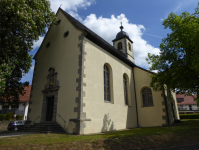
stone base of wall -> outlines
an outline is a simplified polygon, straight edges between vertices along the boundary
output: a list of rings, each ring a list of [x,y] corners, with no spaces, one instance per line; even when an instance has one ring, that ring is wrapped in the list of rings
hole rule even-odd
[[[5,131],[9,131],[7,130],[8,124],[11,122],[9,121],[0,121],[0,132]]]

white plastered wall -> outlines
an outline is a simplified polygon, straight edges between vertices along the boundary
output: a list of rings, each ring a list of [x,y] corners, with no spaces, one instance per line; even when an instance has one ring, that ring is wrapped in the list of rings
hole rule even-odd
[[[135,77],[136,93],[137,97],[138,111],[139,123],[140,127],[146,127],[159,126],[166,125],[166,119],[163,119],[163,116],[166,116],[166,109],[164,113],[163,109],[165,109],[165,105],[163,105],[164,101],[164,98],[161,91],[154,92],[152,88],[150,86],[151,79],[150,75],[151,74],[146,71],[139,68],[135,67],[134,71]],[[147,87],[151,89],[152,91],[153,102],[154,106],[147,107],[143,107],[143,103],[142,96],[141,92],[144,87]]]
[[[192,105],[192,109],[194,110],[198,110],[198,109],[197,105]]]
[[[29,103],[30,102],[26,102],[25,105],[24,118],[23,120],[27,120],[28,111]]]
[[[75,103],[76,98],[78,95],[78,91],[76,91],[77,84],[76,80],[79,76],[78,72],[79,66],[78,62],[79,62],[78,56],[80,55],[80,51],[78,45],[80,42],[79,37],[82,32],[76,29],[71,23],[63,14],[60,10],[57,15],[57,20],[61,19],[60,24],[52,26],[44,41],[40,51],[39,52],[36,57],[36,62],[34,74],[33,78],[34,78],[32,94],[31,100],[31,104],[29,106],[31,110],[28,115],[29,119],[33,122],[35,119],[35,123],[39,123],[41,119],[42,108],[43,100],[43,95],[42,91],[47,83],[47,77],[49,73],[48,71],[50,67],[54,68],[57,73],[57,79],[59,82],[60,89],[58,91],[57,112],[56,116],[56,120],[67,132],[70,124],[69,119],[77,118],[77,112],[74,112],[74,108],[77,107],[77,103]],[[64,32],[69,31],[68,36],[64,38]],[[46,49],[46,44],[50,41],[50,46]],[[58,114],[61,116],[59,118]],[[35,118],[40,117],[37,119]]]
[[[114,56],[92,42],[85,38],[85,52],[87,53],[85,56],[85,70],[86,78],[83,79],[83,82],[86,83],[86,87],[83,87],[86,96],[82,99],[85,104],[85,108],[84,106],[82,111],[86,113],[86,118],[91,119],[91,121],[85,121],[86,125],[84,130],[84,134],[103,132],[137,127],[136,107],[135,103],[134,86],[132,72],[132,68]],[[103,68],[104,64],[110,65],[112,71],[113,87],[112,85],[113,90],[112,103],[104,102],[104,81]],[[130,106],[125,106],[124,96],[123,77],[124,72],[128,76],[129,80],[129,95],[130,93],[129,100]]]
[[[122,44],[122,49],[120,51],[124,53],[124,54],[128,56],[126,57],[133,62],[134,62],[133,46],[133,44],[126,38],[122,38],[124,39],[121,39],[117,41],[113,42],[113,46],[117,49],[117,46],[120,41]],[[128,44],[132,45],[131,46],[131,50],[129,50]]]
[[[183,105],[183,109],[187,110],[191,109],[189,107],[189,105]],[[192,109],[193,110],[197,110],[197,105],[191,105]]]

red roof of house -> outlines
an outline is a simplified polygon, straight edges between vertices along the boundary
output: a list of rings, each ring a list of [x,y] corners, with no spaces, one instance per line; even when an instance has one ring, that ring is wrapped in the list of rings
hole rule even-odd
[[[30,86],[24,88],[25,91],[26,89],[26,93],[22,96],[22,95],[19,96],[20,102],[29,102],[31,90],[32,85],[28,85]]]
[[[197,95],[189,96],[185,94],[176,94],[176,98],[182,98],[185,100],[181,102],[177,102],[177,105],[197,105],[197,102],[193,100],[195,99],[193,98],[197,98]]]

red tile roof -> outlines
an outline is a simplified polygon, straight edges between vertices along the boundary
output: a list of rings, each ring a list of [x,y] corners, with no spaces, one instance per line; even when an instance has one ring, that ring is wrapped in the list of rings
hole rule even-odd
[[[28,85],[30,86],[23,88],[27,91],[26,92],[23,96],[21,95],[19,96],[20,102],[29,102],[31,89],[32,85]]]
[[[178,98],[182,98],[185,100],[181,102],[177,102],[177,105],[197,105],[197,102],[193,100],[195,99],[193,98],[197,98],[197,95],[189,96],[188,96],[185,94],[176,94],[176,100]]]

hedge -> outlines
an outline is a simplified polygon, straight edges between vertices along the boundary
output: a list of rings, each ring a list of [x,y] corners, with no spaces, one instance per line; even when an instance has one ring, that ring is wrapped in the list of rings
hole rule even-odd
[[[0,121],[3,121],[5,117],[5,115],[4,114],[0,114]]]
[[[196,114],[180,114],[180,119],[199,119],[199,113],[194,113]]]
[[[6,114],[0,114],[0,121],[7,120],[14,120],[12,119],[16,120],[14,119],[19,120],[23,120],[23,115],[18,115],[17,113],[16,118],[14,118],[14,114],[11,112],[10,112]]]
[[[17,113],[16,118],[16,120],[23,120],[23,116],[22,115],[18,115]]]

